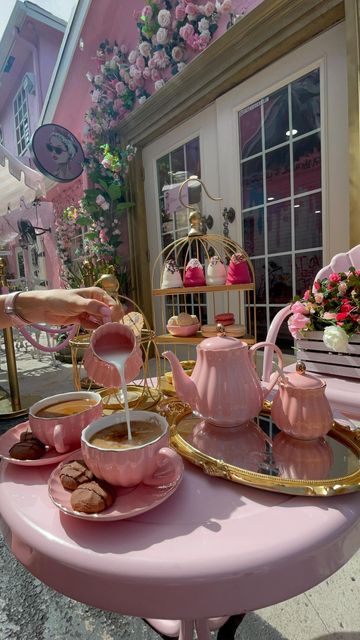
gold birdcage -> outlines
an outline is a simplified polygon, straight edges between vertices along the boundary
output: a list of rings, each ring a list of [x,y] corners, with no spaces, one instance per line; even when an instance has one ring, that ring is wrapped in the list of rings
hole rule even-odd
[[[119,322],[128,326],[133,330],[136,336],[138,345],[142,353],[143,365],[138,377],[130,382],[127,386],[127,392],[129,408],[142,410],[149,409],[155,406],[160,399],[161,393],[159,389],[160,367],[160,361],[158,349],[155,340],[155,334],[144,315],[136,303],[126,296],[116,295],[116,300],[123,306],[126,311],[125,315]],[[84,353],[90,344],[91,332],[79,333],[70,342],[74,386],[76,390],[97,390],[103,398],[104,413],[120,410],[124,409],[124,398],[121,389],[98,387],[87,375],[83,363]],[[111,274],[103,274],[107,277],[100,276],[109,285]],[[107,292],[115,293],[108,285]]]
[[[154,324],[157,328],[156,340],[160,350],[165,345],[176,353],[186,373],[191,374],[196,359],[195,347],[205,337],[216,335],[217,317],[223,314],[231,314],[234,319],[232,325],[225,327],[225,332],[250,344],[256,343],[256,321],[255,276],[253,267],[248,255],[238,243],[225,235],[208,234],[204,223],[205,219],[201,212],[198,204],[188,206],[181,198],[182,190],[187,183],[198,182],[211,200],[218,201],[222,199],[211,197],[203,183],[197,176],[191,176],[180,185],[178,200],[188,212],[189,227],[188,234],[177,239],[163,249],[154,263],[152,274],[152,286],[155,299],[155,315]],[[232,284],[212,284],[207,281],[201,286],[179,286],[179,282],[172,287],[168,281],[164,286],[164,273],[167,262],[174,261],[184,281],[185,267],[191,259],[196,259],[202,266],[205,273],[212,257],[217,256],[224,265],[228,265],[235,253],[247,266],[249,277],[247,282]],[[198,326],[198,330],[187,336],[172,335],[168,323],[179,317],[179,313],[190,315]],[[166,359],[162,359],[162,369],[160,381],[162,391],[168,395],[174,395],[175,391],[172,385],[172,374]]]

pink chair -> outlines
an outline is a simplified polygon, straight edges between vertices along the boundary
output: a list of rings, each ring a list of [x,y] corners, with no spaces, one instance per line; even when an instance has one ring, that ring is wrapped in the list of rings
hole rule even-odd
[[[335,412],[337,411],[354,418],[360,419],[360,385],[358,381],[346,378],[339,378],[335,376],[321,374],[321,378],[327,383],[326,394]],[[316,275],[315,280],[322,279],[328,276],[333,272],[346,271],[351,265],[358,269],[360,268],[360,245],[357,245],[348,252],[335,255],[329,264],[322,268]],[[277,313],[270,325],[266,338],[266,342],[271,342],[275,343],[281,326],[285,319],[291,315],[291,305],[287,305]],[[265,348],[264,353],[262,380],[267,383],[270,379],[272,368],[273,351],[269,348]],[[291,365],[284,370],[289,371],[294,370],[295,365]]]

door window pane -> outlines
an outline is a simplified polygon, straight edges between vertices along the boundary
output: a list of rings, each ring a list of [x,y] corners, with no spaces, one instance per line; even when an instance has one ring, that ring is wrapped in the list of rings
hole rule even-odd
[[[269,296],[269,298],[272,304],[286,304],[292,299],[292,259],[291,254],[286,254],[288,255],[277,256],[269,258],[268,263]]]
[[[264,102],[264,121],[265,143],[265,149],[269,149],[282,143],[288,141],[287,133],[289,129],[289,112],[288,89],[287,86],[271,94],[266,102]]]
[[[314,70],[291,84],[292,120],[293,129],[297,129],[297,134],[292,135],[301,135],[320,128],[320,72],[318,68]]]
[[[268,254],[291,251],[291,202],[289,200],[285,202],[277,203],[267,207],[267,223],[268,245]]]
[[[312,247],[317,247],[322,246],[322,215],[321,192],[318,192],[294,199],[294,210],[296,231],[295,242],[295,248],[300,250]]]
[[[242,174],[241,178],[242,190],[242,205],[243,209],[254,207],[263,204],[264,199],[263,190],[263,161],[261,156],[247,161],[242,164]]]
[[[200,157],[199,138],[195,138],[189,142],[185,145],[186,163],[187,171],[188,175],[195,175],[199,177],[201,172],[200,163]]]
[[[311,287],[317,273],[322,266],[322,251],[312,251],[314,252],[298,253],[295,258],[296,280],[296,294],[302,296],[307,289]]]
[[[264,239],[265,241],[264,222],[264,211],[262,207],[258,209],[254,209],[244,212],[243,217],[243,225],[244,249],[249,256],[263,255],[265,251],[265,246]]]
[[[240,112],[239,117],[240,146],[242,157],[245,158],[261,153],[262,149],[261,128],[261,104],[257,103],[253,108],[247,108]]]
[[[293,148],[294,166],[294,193],[297,194],[310,191],[321,188],[321,150],[320,133],[316,133],[294,142]]]
[[[255,279],[256,287],[256,300],[258,304],[266,304],[266,293],[265,270],[265,262],[264,257],[260,259],[253,259],[251,260],[254,270]]]
[[[285,198],[290,196],[290,166],[289,145],[285,146],[266,154],[266,187],[267,201],[269,202]]]

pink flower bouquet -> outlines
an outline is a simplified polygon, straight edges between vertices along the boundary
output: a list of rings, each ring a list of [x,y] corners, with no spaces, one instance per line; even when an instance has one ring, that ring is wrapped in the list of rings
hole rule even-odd
[[[351,266],[347,272],[333,273],[327,278],[315,282],[312,290],[307,290],[302,299],[296,299],[291,306],[292,314],[287,322],[290,332],[295,339],[304,338],[307,331],[324,331],[323,339],[326,346],[333,351],[347,351],[349,338],[353,335],[360,333],[360,271]]]

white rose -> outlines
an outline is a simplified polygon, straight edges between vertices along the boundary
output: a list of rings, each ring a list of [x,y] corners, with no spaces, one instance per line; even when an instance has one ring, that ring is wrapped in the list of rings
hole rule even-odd
[[[155,91],[157,91],[161,89],[164,85],[165,83],[163,79],[159,79],[161,80],[157,80],[154,85]]]
[[[339,352],[348,352],[348,344],[349,338],[345,331],[341,327],[337,326],[330,326],[325,328],[323,336],[323,341],[326,347],[334,351]]]
[[[170,26],[171,22],[171,12],[165,9],[163,9],[159,11],[158,16],[158,22],[160,26],[160,27],[167,28]]]

